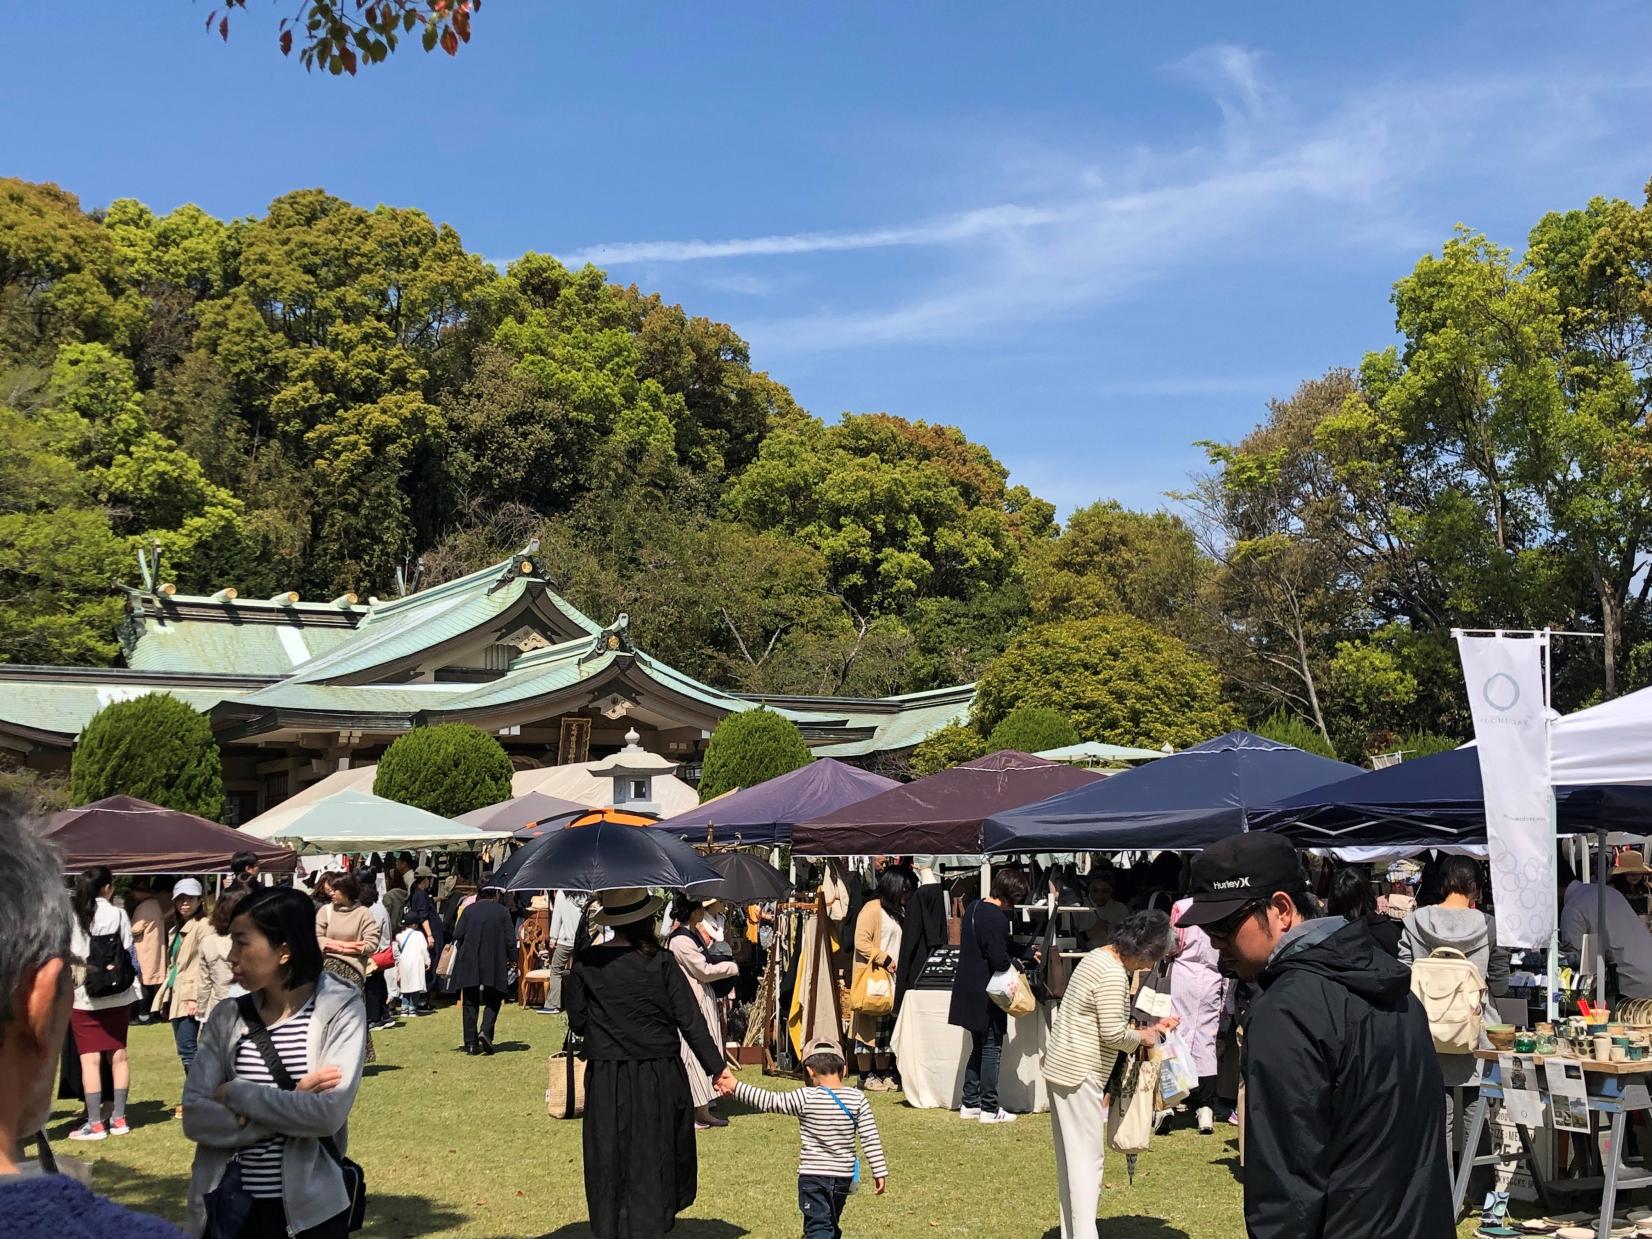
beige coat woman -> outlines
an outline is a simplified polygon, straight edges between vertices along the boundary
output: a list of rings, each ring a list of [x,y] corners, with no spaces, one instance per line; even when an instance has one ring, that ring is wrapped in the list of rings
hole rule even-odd
[[[711,988],[713,982],[737,976],[739,968],[733,960],[713,963],[706,960],[702,948],[707,941],[695,924],[683,932],[674,933],[668,940],[668,947],[688,980],[702,1016],[717,1046],[722,1049],[725,1043],[720,1000]],[[709,1106],[716,1096],[710,1080],[685,1040],[679,1038],[694,1106],[698,1112]]]
[[[233,972],[227,959],[232,940],[229,935],[217,933],[210,928],[200,936],[197,975],[197,1003],[198,1017],[204,1024],[217,1004],[227,998],[235,984]]]
[[[870,965],[876,963],[894,974],[900,951],[901,927],[898,921],[887,915],[881,904],[875,899],[864,904],[857,918],[854,939],[854,956],[851,991]],[[863,1015],[857,1012],[851,1016],[850,1034],[854,1041],[866,1044],[876,1044],[881,1023],[892,1022],[893,1016]]]

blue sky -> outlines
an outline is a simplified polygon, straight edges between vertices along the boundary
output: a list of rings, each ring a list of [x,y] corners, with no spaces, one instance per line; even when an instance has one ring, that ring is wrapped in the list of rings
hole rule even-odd
[[[1154,508],[1203,462],[1194,440],[1236,438],[1300,381],[1391,341],[1390,284],[1462,221],[1516,248],[1538,215],[1604,194],[1638,199],[1652,171],[1652,9],[1643,4],[1123,5],[900,3],[676,5],[489,0],[457,60],[412,49],[353,80],[308,76],[274,47],[281,5],[252,0],[225,46],[201,27],[211,3],[94,3],[29,6],[8,15],[0,173],[59,182],[90,206],[133,195],[161,211],[190,200],[221,216],[249,215],[289,188],[318,185],[357,202],[416,206],[458,228],[468,246],[502,263],[529,248],[582,259],[737,327],[766,368],[818,416],[873,409],[959,424],[1062,510],[1101,497]]]

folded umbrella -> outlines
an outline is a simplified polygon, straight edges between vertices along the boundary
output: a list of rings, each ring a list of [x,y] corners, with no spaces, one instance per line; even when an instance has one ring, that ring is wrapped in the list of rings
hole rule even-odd
[[[703,893],[723,877],[687,844],[663,834],[604,820],[589,825],[573,826],[541,837],[522,848],[502,865],[487,884],[507,890],[567,890],[590,893],[617,888],[661,888]]]
[[[707,863],[722,876],[722,883],[707,894],[727,902],[759,902],[781,898],[791,890],[791,884],[784,874],[754,855],[738,852],[722,852],[706,856]]]

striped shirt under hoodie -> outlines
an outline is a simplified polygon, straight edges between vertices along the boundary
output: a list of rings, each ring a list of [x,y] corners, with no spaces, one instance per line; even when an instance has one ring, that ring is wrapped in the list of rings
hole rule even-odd
[[[254,1198],[280,1198],[282,1194],[282,1158],[286,1137],[278,1134],[240,1151],[236,1158],[241,1168],[242,1186]],[[308,1033],[315,1006],[313,994],[302,1008],[287,1018],[269,1026],[268,1030],[282,1064],[295,1082],[308,1074]],[[278,1087],[255,1040],[249,1036],[242,1040],[237,1050],[235,1068],[237,1078],[272,1087]]]
[[[859,1090],[847,1087],[828,1089],[814,1085],[782,1093],[737,1081],[734,1096],[750,1108],[764,1112],[791,1115],[800,1118],[801,1140],[799,1175],[850,1177],[854,1172],[857,1130],[872,1178],[888,1176],[882,1145],[869,1102]],[[831,1093],[835,1093],[843,1108],[833,1101]]]

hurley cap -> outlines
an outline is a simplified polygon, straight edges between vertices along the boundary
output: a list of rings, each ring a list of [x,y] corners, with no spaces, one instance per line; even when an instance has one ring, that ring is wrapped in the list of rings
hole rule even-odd
[[[1252,832],[1227,837],[1200,852],[1191,863],[1192,901],[1179,918],[1179,925],[1204,926],[1223,920],[1251,902],[1267,898],[1276,892],[1309,893],[1309,882],[1289,838],[1272,832]]]

